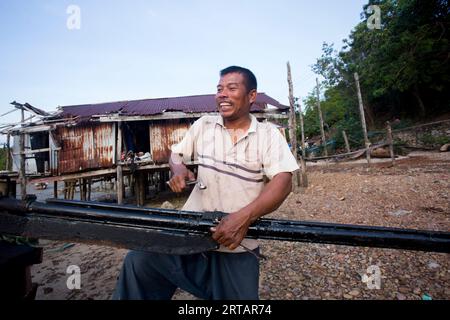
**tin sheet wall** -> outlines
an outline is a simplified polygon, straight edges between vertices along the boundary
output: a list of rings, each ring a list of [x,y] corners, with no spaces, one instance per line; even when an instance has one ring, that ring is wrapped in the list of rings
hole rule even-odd
[[[61,147],[58,157],[58,170],[59,174],[70,173],[92,169],[107,168],[112,166],[115,162],[116,129],[114,123],[100,123],[102,124],[89,125],[65,128],[67,127],[59,127],[56,135]]]
[[[171,145],[175,144],[181,141],[191,125],[187,122],[183,122],[178,120],[167,120],[165,121],[157,121],[151,122],[149,126],[150,134],[150,146],[152,158],[155,163],[168,163],[170,155],[170,149]]]

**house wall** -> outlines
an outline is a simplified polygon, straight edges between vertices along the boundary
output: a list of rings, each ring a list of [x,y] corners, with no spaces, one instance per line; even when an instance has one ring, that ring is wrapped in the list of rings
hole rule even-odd
[[[20,171],[20,135],[15,135],[17,136],[13,136],[13,146],[12,148],[13,154],[12,158],[13,162],[12,166],[12,170],[18,172]],[[33,154],[27,154],[28,159],[25,160],[25,174],[37,174],[37,169],[36,161],[33,157]],[[30,135],[25,133],[24,138],[24,143],[25,151],[31,150]]]
[[[114,123],[102,123],[93,125],[82,125],[74,127],[59,127],[56,131],[55,135],[61,148],[58,155],[58,170],[59,174],[71,173],[91,169],[107,168],[112,166],[115,162],[116,129]]]
[[[151,122],[149,126],[150,136],[150,147],[152,159],[156,163],[168,163],[170,155],[170,147],[175,144],[181,141],[190,127],[190,123],[186,121],[176,120],[167,120],[165,121],[157,121]]]

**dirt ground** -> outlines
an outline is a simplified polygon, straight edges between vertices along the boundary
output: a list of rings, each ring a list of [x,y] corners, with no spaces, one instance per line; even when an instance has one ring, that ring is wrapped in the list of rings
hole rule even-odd
[[[388,160],[376,161],[368,170],[363,161],[340,163],[315,163],[308,166],[309,187],[291,194],[281,207],[269,217],[277,218],[420,229],[450,231],[450,153],[413,152],[406,158],[399,159],[393,168]],[[260,299],[308,300],[314,299],[450,299],[450,260],[448,254],[372,248],[274,241],[263,240],[261,244],[262,253],[268,258],[261,261]],[[100,246],[39,240],[44,249],[44,262],[31,268],[33,281],[39,285],[36,299],[110,299],[126,250]],[[66,284],[69,276],[66,272],[69,265],[77,265],[81,272],[81,289],[69,290]],[[380,289],[371,287],[361,280],[371,266],[380,272]],[[169,200],[179,209],[187,197],[173,197]],[[196,299],[189,294],[179,291],[173,299]],[[160,198],[151,202],[147,206],[160,206],[166,199]]]

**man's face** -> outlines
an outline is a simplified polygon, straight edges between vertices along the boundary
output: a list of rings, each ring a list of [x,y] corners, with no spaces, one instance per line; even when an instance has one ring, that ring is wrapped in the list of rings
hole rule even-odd
[[[243,117],[247,117],[250,111],[250,107],[256,99],[256,89],[248,92],[245,84],[243,75],[239,73],[230,73],[221,77],[217,87],[216,100],[216,104],[219,112],[225,120],[233,121]]]

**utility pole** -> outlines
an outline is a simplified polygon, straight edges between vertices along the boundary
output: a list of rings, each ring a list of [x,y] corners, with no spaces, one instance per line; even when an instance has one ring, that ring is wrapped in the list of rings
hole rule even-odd
[[[324,129],[324,124],[323,117],[320,104],[320,91],[318,78],[316,78],[317,90],[317,106],[319,115],[320,123],[320,127],[322,139],[322,143],[324,147],[324,153],[325,157],[328,157],[328,153],[327,151],[325,134]]]
[[[365,143],[366,151],[366,156],[368,164],[369,167],[371,162],[370,153],[370,142],[368,138],[364,110],[361,92],[360,88],[359,77],[358,73],[354,73],[355,83],[356,81],[357,93],[358,97],[360,114]]]

